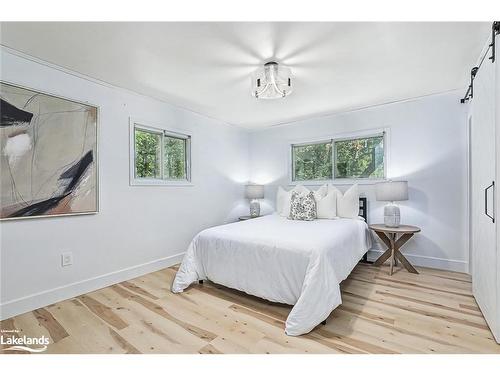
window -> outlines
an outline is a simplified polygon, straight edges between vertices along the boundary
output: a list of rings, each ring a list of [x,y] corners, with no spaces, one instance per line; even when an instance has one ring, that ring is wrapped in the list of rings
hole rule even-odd
[[[166,184],[174,182],[183,182],[185,183],[190,181],[190,143],[191,137],[187,135],[144,126],[135,123],[133,126],[133,170],[134,182],[139,183]]]
[[[164,164],[163,168],[164,174],[164,179],[171,180],[188,180],[187,173],[187,139],[164,135]]]
[[[295,181],[322,180],[327,180],[332,178],[332,140],[326,142],[292,145],[292,153],[293,175],[292,179]]]
[[[162,134],[142,129],[134,128],[135,136],[135,178],[152,178],[154,179],[161,178],[160,168],[161,160],[161,142]]]
[[[291,144],[292,172],[292,181],[321,181],[335,179],[383,179],[385,176],[385,152],[384,148],[385,140],[385,133],[344,139],[335,139],[311,143]]]
[[[334,142],[335,154],[335,178],[374,178],[379,179],[384,178],[384,135],[370,137],[339,140]]]

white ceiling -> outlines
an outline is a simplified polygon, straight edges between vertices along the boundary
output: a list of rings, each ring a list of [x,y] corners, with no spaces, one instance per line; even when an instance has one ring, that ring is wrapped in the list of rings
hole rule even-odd
[[[2,23],[1,44],[44,60],[112,84],[154,97],[226,122],[252,128],[287,122],[317,115],[338,112],[466,87],[470,69],[476,61],[490,30],[490,23],[354,23],[349,22],[317,23],[120,23],[47,23]],[[294,92],[287,98],[276,100],[258,100],[251,96],[250,75],[259,65],[271,59],[290,66],[294,77]]]

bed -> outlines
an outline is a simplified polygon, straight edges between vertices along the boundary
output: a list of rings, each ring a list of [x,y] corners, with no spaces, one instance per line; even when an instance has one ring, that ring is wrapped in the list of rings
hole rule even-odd
[[[295,336],[307,333],[327,318],[333,309],[341,304],[340,282],[345,279],[371,246],[371,237],[364,218],[304,221],[289,220],[277,214],[273,214],[249,220],[213,227],[200,232],[192,241],[173,282],[171,290],[175,293],[183,292],[190,284],[202,280],[207,280],[257,296],[270,301],[294,305],[285,323],[285,331],[287,335]],[[366,220],[366,198],[361,198],[359,206]]]

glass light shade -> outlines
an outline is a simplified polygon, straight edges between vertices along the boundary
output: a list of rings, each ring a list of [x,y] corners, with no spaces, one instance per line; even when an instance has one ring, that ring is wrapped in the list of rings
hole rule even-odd
[[[376,184],[376,197],[377,201],[399,201],[408,200],[408,185],[407,181],[389,181]]]
[[[245,186],[245,197],[248,199],[263,199],[264,197],[264,186],[262,185],[258,185],[250,184]]]
[[[291,70],[288,68],[275,62],[269,62],[254,72],[252,78],[252,93],[256,98],[263,99],[273,99],[282,98],[288,95],[292,92],[292,79]]]

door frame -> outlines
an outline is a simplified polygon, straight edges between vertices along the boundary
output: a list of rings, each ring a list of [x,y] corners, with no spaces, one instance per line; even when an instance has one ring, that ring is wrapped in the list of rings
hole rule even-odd
[[[495,109],[495,136],[496,140],[495,145],[495,157],[496,163],[494,180],[496,184],[495,187],[494,196],[495,222],[496,237],[497,267],[497,312],[500,312],[500,231],[498,221],[498,215],[500,212],[500,200],[498,188],[500,173],[500,117],[500,106],[499,102],[500,98],[500,63],[495,60],[495,100],[496,104]],[[494,329],[494,335],[496,340],[500,345],[500,321]],[[495,42],[500,43],[500,37],[498,33],[495,37]]]
[[[472,153],[471,146],[472,148],[471,136],[473,119],[469,108],[466,121],[467,133],[466,139],[467,143],[467,153],[466,157],[467,161],[467,184],[466,188],[467,192],[466,196],[467,216],[467,226],[468,230],[466,236],[466,241],[468,249],[468,268],[467,270],[468,274],[472,276],[473,272],[473,236],[472,203],[472,178],[471,174],[472,170],[472,159],[471,157]]]

